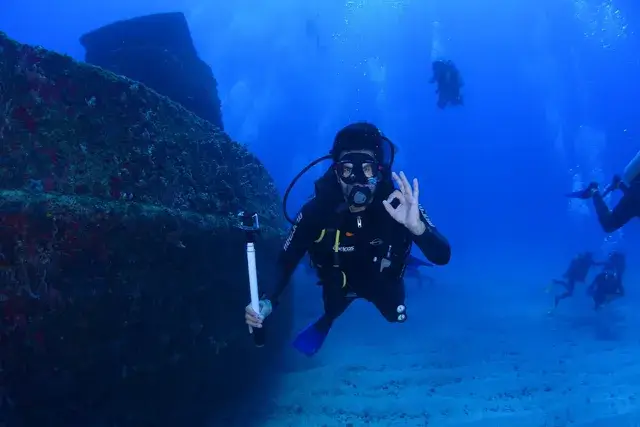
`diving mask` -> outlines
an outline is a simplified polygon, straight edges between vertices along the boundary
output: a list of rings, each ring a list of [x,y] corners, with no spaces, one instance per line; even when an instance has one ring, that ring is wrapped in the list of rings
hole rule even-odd
[[[342,157],[339,161],[335,163],[335,169],[340,180],[347,185],[353,185],[357,184],[364,185],[376,185],[379,179],[380,173],[380,166],[373,156],[362,153],[349,153]]]

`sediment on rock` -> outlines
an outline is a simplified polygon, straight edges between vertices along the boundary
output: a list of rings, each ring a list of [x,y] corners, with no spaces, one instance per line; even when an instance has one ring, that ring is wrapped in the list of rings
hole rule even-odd
[[[0,272],[0,421],[9,426],[80,426],[95,425],[142,426],[204,425],[219,407],[249,396],[288,336],[291,320],[291,304],[284,304],[272,323],[269,345],[258,355],[247,335],[241,312],[248,298],[244,233],[235,227],[235,213],[244,210],[259,213],[263,231],[257,243],[261,284],[267,287],[283,231],[279,196],[268,173],[255,157],[213,125],[139,83],[55,53],[14,42],[0,32]]]

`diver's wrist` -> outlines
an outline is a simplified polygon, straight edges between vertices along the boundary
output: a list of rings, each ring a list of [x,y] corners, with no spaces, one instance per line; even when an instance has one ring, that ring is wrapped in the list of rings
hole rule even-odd
[[[421,220],[420,220],[416,226],[411,227],[407,227],[411,233],[417,236],[424,234],[427,229],[427,227],[425,223]]]

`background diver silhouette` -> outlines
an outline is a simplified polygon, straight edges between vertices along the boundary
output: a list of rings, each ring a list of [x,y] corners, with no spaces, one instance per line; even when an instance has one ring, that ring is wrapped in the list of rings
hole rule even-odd
[[[624,296],[625,291],[623,286],[622,281],[626,268],[626,256],[621,252],[613,250],[605,261],[594,261],[592,252],[585,252],[577,255],[571,262],[567,270],[563,276],[563,280],[553,280],[553,283],[562,285],[565,289],[565,293],[555,296],[554,308],[557,308],[560,301],[573,295],[576,283],[584,283],[589,272],[593,266],[603,266],[602,270],[595,278],[587,289],[587,295],[588,293],[594,300],[596,310],[603,304],[616,298]]]
[[[429,83],[436,83],[437,87],[436,92],[438,96],[437,106],[442,110],[449,104],[453,106],[463,105],[463,99],[461,93],[461,89],[463,85],[463,81],[457,68],[451,60],[437,60],[432,63],[432,69],[433,75]]]
[[[609,255],[606,261],[597,264],[603,265],[603,269],[599,276],[598,282],[594,281],[588,289],[588,293],[592,295],[599,292],[604,294],[606,296],[612,296],[619,297],[624,296],[625,292],[623,284],[623,279],[626,269],[626,255],[619,251],[612,251]]]
[[[591,268],[596,265],[603,265],[605,264],[594,261],[592,252],[584,252],[573,258],[569,266],[563,275],[562,280],[558,279],[554,279],[552,283],[562,285],[566,289],[562,294],[555,296],[554,303],[554,308],[557,308],[560,301],[573,295],[576,283],[584,283]]]
[[[598,274],[591,285],[589,287],[588,292],[591,296],[594,302],[594,310],[598,310],[604,305],[609,303],[615,299],[623,297],[625,293],[620,276],[615,270],[608,270],[606,269]]]

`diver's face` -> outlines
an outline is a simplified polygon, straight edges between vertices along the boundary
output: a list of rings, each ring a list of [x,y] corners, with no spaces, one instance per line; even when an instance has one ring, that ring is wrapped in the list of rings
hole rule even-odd
[[[345,198],[351,207],[364,208],[370,203],[377,185],[378,166],[373,152],[368,150],[353,150],[342,153],[336,165],[335,173]]]

